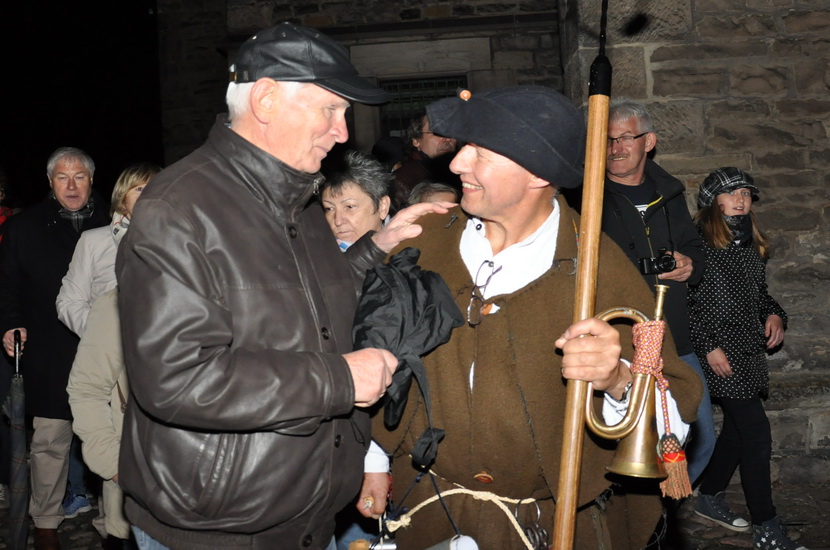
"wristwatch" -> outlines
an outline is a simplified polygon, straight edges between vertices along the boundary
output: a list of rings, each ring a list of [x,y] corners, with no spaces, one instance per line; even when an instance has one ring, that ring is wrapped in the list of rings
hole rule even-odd
[[[629,398],[629,394],[631,389],[633,386],[633,380],[628,382],[628,383],[625,387],[620,399],[619,398],[618,402],[623,403],[627,403]]]

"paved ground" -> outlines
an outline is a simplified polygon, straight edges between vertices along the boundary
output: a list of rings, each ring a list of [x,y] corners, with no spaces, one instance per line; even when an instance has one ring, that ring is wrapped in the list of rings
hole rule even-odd
[[[811,550],[830,550],[830,484],[812,487],[774,487],[774,497],[779,514],[789,526],[790,535]],[[688,499],[679,508],[665,541],[658,547],[662,550],[703,550],[752,548],[751,534],[733,532],[700,518],[693,513],[693,499]],[[96,550],[101,548],[100,538],[91,524],[95,511],[64,521],[59,531],[65,550]],[[728,491],[727,500],[735,511],[741,513],[746,512],[740,487],[734,486]],[[0,549],[8,549],[8,510],[0,510]],[[499,550],[489,548],[480,540],[481,550]],[[30,538],[28,548],[33,549]]]
[[[789,536],[811,550],[830,550],[830,484],[811,487],[788,487],[776,486],[773,490],[773,498],[779,515],[787,525]],[[672,529],[665,544],[661,545],[661,550],[702,550],[752,548],[752,533],[737,533],[717,525],[694,514],[693,507],[693,497],[683,502],[677,514],[676,529]],[[740,486],[731,486],[727,493],[727,501],[733,511],[749,519]]]

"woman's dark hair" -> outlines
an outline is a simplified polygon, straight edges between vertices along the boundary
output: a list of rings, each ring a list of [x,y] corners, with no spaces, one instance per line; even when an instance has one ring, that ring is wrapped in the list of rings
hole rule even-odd
[[[327,189],[335,196],[339,196],[342,192],[342,188],[349,183],[357,185],[371,198],[377,212],[380,201],[383,197],[389,195],[389,187],[391,183],[392,176],[379,161],[371,156],[354,150],[347,152],[344,159],[345,167],[328,178],[322,185],[321,192]]]
[[[699,210],[694,216],[694,220],[700,228],[704,239],[709,246],[715,249],[725,249],[734,239],[732,232],[726,222],[716,200],[712,204]],[[754,212],[750,211],[749,215],[752,223],[753,245],[761,257],[765,259],[769,257],[769,244],[767,239],[760,229]]]
[[[427,115],[425,111],[421,112],[411,119],[410,123],[405,132],[404,140],[405,142],[405,148],[410,151],[417,149],[413,143],[413,140],[420,140],[423,136],[423,132],[424,120],[426,119]]]

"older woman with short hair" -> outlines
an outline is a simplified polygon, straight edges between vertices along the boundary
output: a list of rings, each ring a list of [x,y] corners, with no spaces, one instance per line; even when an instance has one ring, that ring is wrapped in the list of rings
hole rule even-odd
[[[388,194],[391,176],[379,161],[370,156],[357,151],[349,151],[345,157],[345,168],[326,180],[321,189],[321,202],[328,222],[342,250],[346,250],[352,244],[369,231],[377,231],[382,227],[389,214],[391,200]]]

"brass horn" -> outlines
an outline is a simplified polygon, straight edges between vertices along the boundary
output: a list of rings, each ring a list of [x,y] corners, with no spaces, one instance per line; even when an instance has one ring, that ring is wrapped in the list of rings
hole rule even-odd
[[[613,461],[607,468],[610,472],[633,477],[663,479],[667,477],[665,469],[658,457],[658,436],[656,427],[655,379],[651,374],[635,373],[629,399],[629,407],[622,421],[614,426],[607,426],[597,415],[591,404],[592,385],[588,383],[588,398],[585,403],[585,417],[588,428],[595,434],[606,439],[620,439]],[[645,322],[650,321],[641,311],[631,308],[620,307],[607,310],[596,317],[606,322],[618,318],[627,318],[637,322]],[[656,300],[654,320],[661,320],[663,313],[663,306],[668,288],[666,285],[656,285]]]

